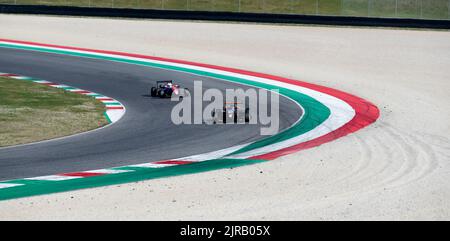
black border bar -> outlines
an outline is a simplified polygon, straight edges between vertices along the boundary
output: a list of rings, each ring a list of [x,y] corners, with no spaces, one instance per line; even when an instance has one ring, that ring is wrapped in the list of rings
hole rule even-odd
[[[303,15],[281,14],[253,13],[221,12],[197,11],[162,10],[140,9],[106,8],[77,7],[67,6],[22,5],[14,5],[0,4],[0,13],[19,14],[35,14],[54,15],[77,16],[102,17],[141,18],[142,19],[162,19],[185,20],[224,21],[248,22],[257,23],[297,24],[335,25],[340,26],[361,26],[384,27],[418,28],[439,29],[450,29],[450,20],[403,19],[393,18],[346,17],[342,16],[321,16]]]

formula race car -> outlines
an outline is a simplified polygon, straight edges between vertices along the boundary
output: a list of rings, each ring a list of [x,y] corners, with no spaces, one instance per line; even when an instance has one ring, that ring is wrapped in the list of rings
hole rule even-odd
[[[154,97],[166,98],[170,98],[174,95],[175,95],[181,98],[188,96],[189,93],[187,88],[182,88],[178,85],[173,83],[172,79],[167,81],[157,81],[156,83],[156,87],[152,87],[150,93],[151,96]]]
[[[231,102],[233,103],[225,103],[223,109],[218,109],[214,110],[211,114],[213,118],[213,122],[214,124],[219,123],[249,123],[251,118],[249,111],[249,108],[245,108],[244,106],[239,103]]]

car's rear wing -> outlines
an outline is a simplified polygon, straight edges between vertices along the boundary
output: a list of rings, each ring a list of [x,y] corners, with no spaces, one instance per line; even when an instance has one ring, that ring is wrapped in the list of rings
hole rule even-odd
[[[156,81],[157,85],[162,84],[173,83],[173,81],[171,80],[165,80],[163,81]]]

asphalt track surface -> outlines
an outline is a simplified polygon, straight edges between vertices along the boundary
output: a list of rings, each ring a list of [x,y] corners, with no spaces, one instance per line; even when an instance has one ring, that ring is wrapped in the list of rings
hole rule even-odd
[[[222,90],[236,88],[249,88],[244,86],[211,78],[201,77],[190,74],[160,69],[101,60],[29,51],[0,48],[0,71],[38,78],[95,92],[117,99],[126,107],[127,111],[124,117],[118,122],[106,128],[56,140],[8,148],[0,148],[0,180],[6,180],[114,167],[177,158],[214,151],[264,138],[259,134],[261,125],[174,125],[170,120],[171,109],[176,103],[169,100],[149,97],[148,90],[157,80],[171,79],[185,87],[193,90],[193,80],[203,80],[203,89],[214,88]],[[289,99],[280,97],[280,131],[286,129],[298,120],[302,113],[300,108]]]

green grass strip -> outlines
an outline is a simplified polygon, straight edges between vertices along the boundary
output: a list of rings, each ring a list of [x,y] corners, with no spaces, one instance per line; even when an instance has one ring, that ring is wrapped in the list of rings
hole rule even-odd
[[[105,105],[101,102],[87,96],[69,92],[42,84],[35,83],[26,78],[15,77],[17,78],[0,77],[0,147],[30,143],[45,140],[66,136],[91,130],[101,127],[108,124],[107,120],[102,116],[106,109]]]
[[[109,103],[104,103],[106,106],[111,105],[117,106],[121,105],[121,103],[115,102],[107,102]]]

